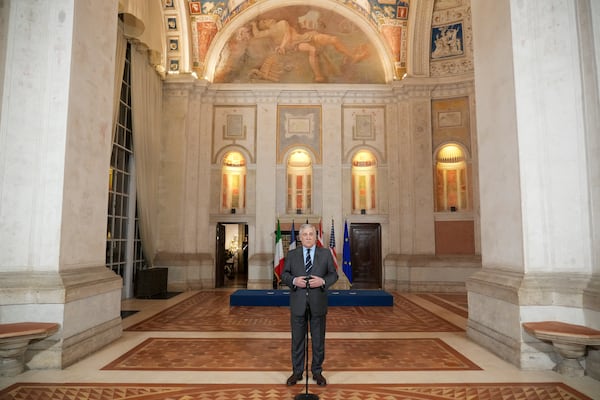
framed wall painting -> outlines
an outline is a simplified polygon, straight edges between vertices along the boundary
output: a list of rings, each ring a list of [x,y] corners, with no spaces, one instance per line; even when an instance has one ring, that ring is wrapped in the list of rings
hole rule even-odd
[[[398,6],[397,8],[396,17],[399,19],[405,20],[408,19],[408,7],[404,6]]]
[[[386,144],[386,126],[385,122],[386,114],[384,105],[347,105],[342,107],[342,128],[344,153],[347,158],[350,152],[358,146],[367,146],[372,148],[381,154],[384,161],[387,147]]]
[[[279,162],[283,161],[283,157],[289,149],[297,146],[307,148],[311,150],[317,159],[315,161],[320,163],[321,159],[321,144],[322,116],[321,105],[280,105],[277,109],[277,158]]]
[[[462,116],[460,111],[450,111],[448,112],[440,112],[437,114],[438,120],[438,125],[440,128],[459,127],[463,126],[462,120]]]
[[[247,151],[250,156],[250,162],[254,162],[255,157],[256,125],[256,106],[216,105],[213,107],[213,149],[212,153],[213,159],[216,162],[219,153],[225,148],[233,145],[242,147]]]
[[[201,1],[190,1],[189,4],[189,10],[191,15],[198,15],[202,13]]]
[[[431,45],[431,59],[441,59],[451,57],[461,56],[464,54],[463,47],[463,26],[462,22],[433,27],[432,26]]]
[[[355,114],[355,121],[354,132],[353,136],[355,140],[373,140],[374,136],[373,115],[369,114]]]
[[[226,123],[223,135],[224,139],[234,140],[239,139],[245,139],[246,135],[245,127],[243,121],[243,114],[231,113],[233,114],[227,114],[226,119]]]
[[[470,102],[469,97],[455,97],[457,98],[436,99],[431,101],[432,131],[433,147],[436,148],[446,142],[458,142],[463,144],[468,151],[470,151],[472,136],[470,124]]]
[[[385,126],[384,125],[385,111],[383,106],[373,106],[344,107],[344,125],[346,129],[350,129],[352,134],[352,140],[365,141],[374,141],[378,135],[383,135]]]
[[[215,106],[214,111],[214,129],[215,129],[213,137],[221,137],[224,141],[246,140],[248,131],[249,129],[253,129],[256,109],[254,106]]]

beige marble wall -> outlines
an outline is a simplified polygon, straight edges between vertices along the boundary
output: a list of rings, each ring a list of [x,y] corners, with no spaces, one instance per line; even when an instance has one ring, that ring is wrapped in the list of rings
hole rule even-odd
[[[182,78],[165,82],[165,106],[163,174],[161,178],[161,202],[160,265],[170,267],[169,287],[209,287],[215,283],[208,280],[214,276],[215,228],[218,222],[249,224],[249,288],[266,288],[272,285],[272,259],[276,222],[278,218],[285,223],[322,220],[324,239],[328,240],[333,218],[340,260],[344,221],[379,223],[382,229],[383,286],[403,288],[406,278],[398,278],[413,255],[435,255],[431,106],[433,95],[465,99],[472,95],[472,82],[454,81],[446,85],[438,83],[431,87],[423,81],[408,79],[400,83],[357,88],[350,85],[313,86],[302,90],[291,90],[285,86],[211,85]],[[278,146],[278,114],[280,107],[319,107],[321,112],[320,146],[315,156],[313,167],[313,201],[311,214],[299,216],[286,214],[286,155]],[[378,158],[377,210],[366,215],[353,214],[351,208],[351,158],[359,149],[370,149]],[[247,208],[234,214],[220,211],[221,157],[230,149],[240,150],[247,158]],[[445,281],[452,290],[464,291],[464,280],[472,270],[450,260],[445,265],[447,275],[420,262],[410,266],[420,284],[411,286],[420,290],[440,288]],[[223,140],[223,112],[242,110],[249,129],[242,140]],[[353,134],[355,110],[373,113],[373,136],[361,138]],[[203,276],[200,282],[190,283],[178,264],[178,254],[186,258],[187,276]],[[194,259],[207,261],[193,264]],[[473,221],[471,213],[467,219]]]

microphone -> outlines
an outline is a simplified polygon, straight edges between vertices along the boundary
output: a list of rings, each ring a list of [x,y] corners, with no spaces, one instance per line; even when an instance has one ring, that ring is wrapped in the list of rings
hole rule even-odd
[[[310,286],[309,279],[310,281],[310,276],[306,276],[305,278],[306,286],[306,295],[308,298]]]

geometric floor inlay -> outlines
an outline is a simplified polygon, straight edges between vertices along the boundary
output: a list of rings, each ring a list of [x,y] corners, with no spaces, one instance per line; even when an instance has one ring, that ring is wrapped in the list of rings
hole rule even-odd
[[[80,383],[76,384],[17,383],[0,392],[0,400],[176,400],[288,400],[305,391],[301,385],[288,388],[285,384],[275,385],[221,385],[199,384],[84,384]],[[394,384],[340,385],[330,384],[323,388],[313,385],[309,385],[309,392],[318,395],[321,400],[412,400],[416,399],[427,400],[445,400],[466,399],[489,400],[591,400],[590,398],[561,383],[544,383],[462,384]]]
[[[102,369],[109,370],[234,371],[260,370],[271,371],[290,370],[290,339],[226,338],[149,338]],[[428,371],[479,370],[481,369],[439,338],[411,338],[407,339],[326,339],[326,351],[327,355],[324,365],[325,371]]]
[[[186,332],[193,331],[216,332],[222,331],[245,332],[290,332],[289,307],[229,306],[229,293],[221,291],[203,291],[125,330],[128,331],[173,331]],[[394,305],[390,307],[329,307],[327,326],[328,332],[458,332],[462,329],[414,303],[398,293],[394,293]]]

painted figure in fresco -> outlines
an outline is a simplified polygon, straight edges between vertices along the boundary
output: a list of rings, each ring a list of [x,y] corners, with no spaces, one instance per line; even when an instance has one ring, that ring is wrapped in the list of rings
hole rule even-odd
[[[298,17],[298,24],[301,29],[310,30],[315,30],[319,29],[319,25],[320,13],[314,10],[310,10],[304,15]]]
[[[286,20],[277,20],[270,18],[252,22],[252,31],[254,38],[260,38],[267,37],[279,43],[275,50],[277,54],[283,55],[290,51],[300,51],[308,54],[308,58],[309,64],[313,72],[315,82],[326,82],[326,76],[322,73],[318,57],[322,49],[327,46],[332,46],[336,51],[345,56],[344,63],[355,63],[360,61],[368,56],[368,51],[366,47],[361,47],[353,51],[347,48],[345,44],[341,42],[337,36],[323,33],[313,30],[300,33]]]
[[[265,60],[259,68],[252,69],[249,74],[249,78],[253,79],[257,79],[266,80],[274,82],[279,82],[284,69],[278,61],[276,55],[269,55]]]
[[[251,39],[252,35],[249,27],[244,26],[237,30],[233,39],[228,42],[221,54],[221,62],[215,71],[215,82],[223,82],[228,80],[231,74],[233,74],[235,68],[243,59],[246,55],[247,51],[247,42]]]

